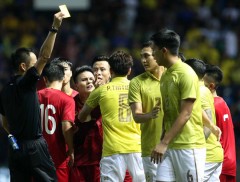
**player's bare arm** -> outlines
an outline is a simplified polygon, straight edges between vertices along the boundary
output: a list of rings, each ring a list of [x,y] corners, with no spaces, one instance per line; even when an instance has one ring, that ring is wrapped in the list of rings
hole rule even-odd
[[[154,163],[158,163],[162,161],[164,153],[165,153],[168,147],[168,145],[182,130],[184,126],[187,122],[190,119],[194,103],[195,99],[190,99],[190,98],[181,101],[181,107],[180,112],[178,116],[170,130],[167,132],[165,134],[159,144],[156,146],[151,155],[151,159]]]
[[[53,29],[57,30],[55,31],[49,31],[48,35],[41,47],[38,58],[38,60],[34,66],[35,66],[39,74],[41,74],[44,67],[48,60],[51,56],[55,41],[57,32],[56,32],[59,28],[61,26],[62,20],[64,16],[64,14],[60,12],[59,12],[54,15],[54,19],[52,25]]]
[[[160,107],[159,106],[155,106],[152,110],[152,111],[147,113],[143,113],[142,108],[142,103],[132,103],[131,102],[130,107],[132,111],[133,117],[136,123],[144,123],[150,121],[152,119],[153,119],[157,118],[160,110]]]
[[[222,133],[220,129],[220,128],[215,125],[214,124],[212,120],[211,121],[212,116],[211,114],[211,110],[209,109],[208,109],[204,111],[203,112],[203,117],[204,133],[206,139],[207,139],[211,133],[212,132],[217,138],[219,142],[221,136],[221,132]],[[210,111],[206,111],[209,110],[210,110]]]
[[[203,110],[203,123],[205,123],[206,120],[208,127],[204,124],[204,130],[205,139],[206,139],[210,136],[211,132],[210,128],[207,128],[212,125],[213,121],[212,122],[212,117],[211,113],[212,115],[211,109],[205,109],[207,110]]]
[[[71,166],[73,166],[74,160],[74,152],[73,141],[73,137],[74,131],[72,126],[74,125],[69,121],[62,121],[62,130],[65,141],[66,145],[67,143],[68,149],[68,155],[70,158],[68,165]]]
[[[79,121],[82,122],[87,122],[91,120],[91,117],[89,117],[91,112],[93,109],[90,107],[85,103],[81,111],[78,116]]]

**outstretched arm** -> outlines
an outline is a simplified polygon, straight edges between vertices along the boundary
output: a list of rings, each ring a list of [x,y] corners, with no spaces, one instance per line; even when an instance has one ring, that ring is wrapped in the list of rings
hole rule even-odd
[[[34,66],[35,66],[39,74],[41,74],[43,69],[46,64],[48,60],[51,56],[52,52],[55,42],[57,32],[56,32],[59,28],[61,25],[64,14],[60,12],[59,12],[54,15],[54,19],[52,25],[52,26],[56,31],[52,31],[50,30],[43,44],[42,44],[38,58],[38,60]]]

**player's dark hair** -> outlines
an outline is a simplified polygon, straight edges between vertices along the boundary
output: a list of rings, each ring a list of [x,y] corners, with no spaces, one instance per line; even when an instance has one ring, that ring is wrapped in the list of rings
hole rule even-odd
[[[151,47],[152,47],[153,43],[152,41],[147,41],[142,44],[142,48]]]
[[[129,70],[133,65],[133,59],[131,55],[121,50],[117,50],[119,51],[116,51],[110,56],[108,61],[111,69],[116,75],[121,76],[126,76],[128,74]]]
[[[69,69],[72,69],[72,64],[67,58],[61,57],[56,57],[58,58],[54,58],[51,62],[56,64],[60,64],[64,63],[69,64],[67,65],[71,68]]]
[[[202,60],[194,58],[190,58],[192,59],[188,59],[184,62],[187,64],[194,70],[197,75],[199,79],[202,79],[206,71],[206,64]]]
[[[215,89],[217,89],[222,81],[223,79],[223,73],[221,69],[219,67],[215,65],[207,65],[206,73],[205,74],[213,79],[215,83]]]
[[[75,84],[77,81],[77,79],[78,75],[86,71],[91,72],[93,74],[94,74],[92,68],[91,67],[87,65],[82,65],[84,66],[78,67],[76,68],[74,73],[73,76],[73,80]]]
[[[62,81],[64,78],[65,73],[64,72],[64,67],[61,65],[50,62],[51,63],[46,64],[43,70],[43,71],[42,75],[47,78],[47,79],[50,83],[54,81]]]
[[[180,40],[180,36],[175,32],[173,30],[165,29],[161,29],[160,31],[154,34],[150,37],[150,40],[154,42],[154,44],[158,46],[159,48],[163,48],[164,47],[168,49],[172,55],[179,55]]]
[[[99,55],[95,57],[94,57],[92,61],[91,66],[95,65],[93,64],[99,61],[108,61],[109,57],[105,55]]]
[[[16,50],[13,54],[12,52],[11,56],[12,67],[15,73],[16,72],[19,70],[19,65],[22,63],[29,64],[30,60],[30,53],[34,51],[33,50],[29,48],[25,48],[24,47],[20,48],[16,49]]]

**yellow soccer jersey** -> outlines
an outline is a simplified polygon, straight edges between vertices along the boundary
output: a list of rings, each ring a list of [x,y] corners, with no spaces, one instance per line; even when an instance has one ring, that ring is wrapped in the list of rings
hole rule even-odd
[[[215,135],[211,133],[207,140],[206,141],[206,149],[207,147],[206,154],[206,162],[222,162],[223,160],[223,150],[221,145],[219,141],[217,141],[217,139]],[[216,121],[214,103],[214,99],[212,94],[208,88],[204,85],[203,81],[200,81],[199,83],[200,87],[200,91],[202,107],[203,110],[210,109],[211,109],[213,121],[216,126]]]
[[[160,85],[162,98],[163,102],[164,118],[163,120],[166,131],[169,131],[179,114],[180,108],[181,100],[185,99],[190,98],[196,99],[194,103],[193,110],[190,118],[185,125],[182,130],[180,134],[175,137],[169,144],[169,148],[176,149],[205,148],[205,140],[203,130],[202,115],[202,111],[200,97],[199,87],[198,82],[198,78],[196,74],[191,67],[179,60],[179,61],[170,67],[162,76]]]
[[[150,73],[146,72],[132,79],[130,83],[129,93],[128,100],[129,98],[129,103],[142,103],[142,105],[143,113],[147,113],[151,111],[159,102],[162,103],[161,99],[160,88],[160,80],[159,80]],[[141,123],[141,139],[142,157],[150,156],[152,151],[157,144],[158,143],[159,143],[162,130],[163,109],[162,111],[162,108],[159,114],[157,119],[153,119],[145,123]]]
[[[102,116],[103,132],[103,152],[102,156],[109,156],[114,154],[125,153],[141,152],[140,129],[140,125],[136,123],[133,119],[130,107],[128,104],[128,100],[129,80],[125,77],[117,77],[113,78],[111,82],[102,86],[101,86],[92,92],[86,102],[89,107],[94,108],[98,105],[100,106]]]

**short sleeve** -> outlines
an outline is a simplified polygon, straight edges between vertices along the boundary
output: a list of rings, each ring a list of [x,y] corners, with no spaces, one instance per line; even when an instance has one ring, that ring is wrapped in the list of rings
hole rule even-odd
[[[19,83],[19,86],[25,89],[25,88],[28,89],[36,90],[38,80],[40,79],[40,76],[37,71],[35,67],[34,66],[32,67],[29,69],[28,69],[26,73],[22,78]]]
[[[212,96],[210,91],[207,87],[203,86],[201,86],[200,94],[201,98],[201,102],[202,108],[203,110],[210,109],[211,109],[211,102],[213,102],[213,98],[210,97]]]
[[[197,95],[197,90],[199,86],[198,83],[198,79],[196,79],[196,75],[192,74],[182,74],[179,82],[179,86],[181,94],[181,98],[182,100],[185,99],[191,98],[196,99]]]
[[[104,89],[104,86],[101,86],[91,92],[86,102],[86,103],[89,107],[94,108],[99,105],[101,91],[103,87]]]
[[[66,99],[63,105],[64,109],[63,108],[62,121],[64,120],[65,121],[71,121],[73,123],[75,119],[75,103],[73,98],[70,97]]]
[[[129,88],[128,99],[129,104],[134,103],[142,103],[140,91],[140,85],[138,81],[136,80],[138,79],[132,79],[130,82]]]

